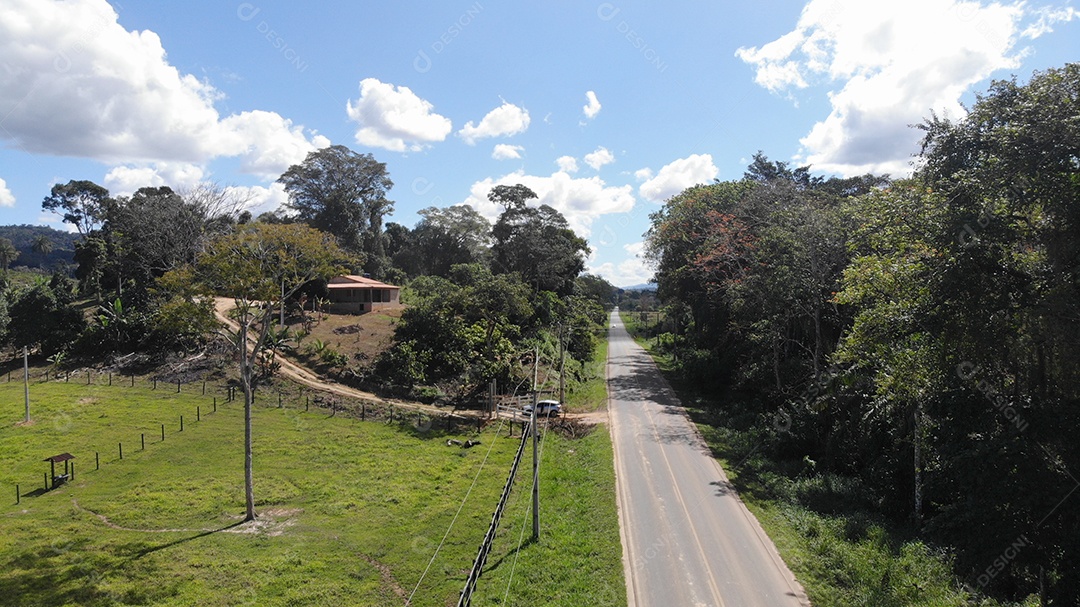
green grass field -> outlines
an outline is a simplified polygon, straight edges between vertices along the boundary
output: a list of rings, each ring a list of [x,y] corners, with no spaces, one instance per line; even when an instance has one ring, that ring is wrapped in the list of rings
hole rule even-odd
[[[541,541],[532,543],[531,488],[531,447],[527,447],[519,478],[519,490],[511,498],[485,571],[474,597],[474,605],[509,605],[525,607],[539,605],[592,606],[625,606],[626,598],[614,487],[613,453],[609,434],[603,425],[582,439],[566,440],[553,432],[545,435],[541,446],[540,511]]]
[[[446,445],[447,438],[476,436],[415,427],[409,422],[362,421],[287,402],[285,408],[256,406],[254,426],[255,495],[260,518],[256,525],[238,525],[243,513],[242,405],[219,403],[214,414],[210,395],[176,394],[174,389],[79,384],[74,381],[31,384],[32,425],[23,425],[23,388],[19,381],[0,385],[0,605],[402,605],[420,581],[412,605],[453,605],[487,527],[518,441],[494,423],[480,435],[481,445],[467,450]],[[581,605],[580,593],[558,594],[565,584],[593,593],[589,580],[604,575],[621,594],[623,575],[604,571],[619,555],[610,448],[604,431],[579,441],[547,440],[542,486],[552,513],[541,542],[521,552],[522,566],[512,580],[511,595],[533,585],[537,561],[564,544],[610,553],[607,559],[554,559],[558,587],[544,591],[551,599],[520,604]],[[63,452],[75,455],[75,480],[53,491],[42,492],[45,457]],[[494,555],[478,588],[487,593],[506,570]],[[513,504],[531,487],[531,473],[519,477]],[[496,549],[506,552],[515,547],[507,536]],[[470,496],[447,534],[466,493]],[[16,504],[15,483],[21,485],[21,504]],[[100,454],[100,470],[95,470],[95,452]],[[179,416],[184,415],[184,432],[179,432]],[[625,604],[622,594],[610,604]]]
[[[31,425],[22,425],[24,407],[21,381],[0,384],[0,605],[403,605],[416,588],[411,605],[454,605],[504,483],[520,435],[508,438],[506,426],[490,423],[471,450],[447,445],[447,438],[477,438],[474,427],[453,433],[408,422],[362,421],[289,401],[284,408],[255,406],[254,471],[258,523],[239,526],[243,511],[243,411],[240,402],[226,404],[221,390],[213,413],[213,388],[204,396],[193,386],[180,393],[163,384],[156,391],[143,384],[89,385],[72,377],[72,382],[31,383]],[[531,488],[531,462],[528,450],[500,535],[476,594],[501,602],[510,582],[509,604],[625,604],[609,439],[603,430],[581,440],[546,438],[542,481],[545,528],[540,542],[523,547],[513,576],[511,554],[518,555],[516,525]],[[73,453],[75,480],[52,491],[42,492],[47,455]],[[610,592],[597,593],[596,578],[605,579]],[[23,494],[16,505],[16,483]]]
[[[593,360],[586,363],[583,372],[588,380],[578,385],[575,390],[567,394],[567,406],[569,411],[576,413],[592,413],[605,410],[607,405],[607,396],[605,376],[608,347],[607,335],[605,333],[598,338]]]

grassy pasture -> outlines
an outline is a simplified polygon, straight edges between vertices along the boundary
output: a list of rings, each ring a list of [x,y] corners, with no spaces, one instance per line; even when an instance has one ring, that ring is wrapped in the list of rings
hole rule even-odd
[[[412,605],[453,605],[487,527],[519,439],[496,422],[477,435],[474,427],[453,433],[405,422],[363,421],[286,401],[284,408],[256,405],[254,425],[255,492],[260,519],[255,525],[239,525],[243,511],[242,405],[219,401],[214,413],[211,396],[162,388],[89,385],[73,381],[31,384],[31,425],[23,425],[23,384],[0,382],[0,607],[40,605],[403,605],[416,587]],[[545,438],[541,483],[545,528],[540,543],[518,543],[520,516],[529,502],[531,467],[525,460],[497,543],[477,592],[498,604],[540,605],[625,604],[609,439],[604,429],[576,442],[551,435]],[[41,492],[46,456],[63,452],[75,454],[75,480],[53,491]],[[479,438],[481,445],[468,450],[446,445],[448,438]],[[21,485],[21,503],[15,504],[15,483]],[[95,452],[100,453],[100,470],[94,470]]]

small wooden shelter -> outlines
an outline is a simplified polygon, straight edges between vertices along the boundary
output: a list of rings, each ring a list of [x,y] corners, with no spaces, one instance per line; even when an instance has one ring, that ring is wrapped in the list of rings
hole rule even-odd
[[[73,460],[74,456],[67,452],[48,457],[43,460],[50,463],[50,477],[52,480],[52,488],[56,488],[58,485],[62,484],[68,480],[73,478],[73,463],[69,466],[69,460]],[[56,476],[56,463],[64,462],[64,475]]]

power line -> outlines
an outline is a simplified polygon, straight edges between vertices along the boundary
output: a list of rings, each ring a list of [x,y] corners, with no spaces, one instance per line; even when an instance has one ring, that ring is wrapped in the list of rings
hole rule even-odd
[[[521,548],[523,540],[526,524],[529,519],[529,502],[525,501],[524,515],[522,521],[521,530],[519,536],[518,548],[513,561],[502,604],[506,604],[509,594],[512,581],[515,574],[517,563],[521,553]],[[547,441],[541,441],[539,455],[539,459],[542,463],[542,458],[544,447]],[[550,412],[546,417],[550,420]]]
[[[475,486],[484,467],[501,433],[501,428],[505,421],[500,419],[499,426],[496,430],[495,435],[482,461],[472,482],[440,542],[413,590],[409,596],[405,603],[406,607],[410,605],[414,596],[437,556],[443,546],[462,510],[471,492]]]

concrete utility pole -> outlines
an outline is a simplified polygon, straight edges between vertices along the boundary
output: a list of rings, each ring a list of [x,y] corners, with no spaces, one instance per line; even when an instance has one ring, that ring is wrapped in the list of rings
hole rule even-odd
[[[279,318],[279,323],[280,327],[285,328],[285,283],[284,278],[282,278],[281,287],[281,296]]]
[[[533,433],[533,487],[532,491],[533,511],[533,531],[532,535],[534,541],[539,539],[539,475],[538,442],[537,412],[538,406],[538,387],[537,383],[539,352],[538,345],[535,350],[534,376],[531,421],[530,425]]]
[[[561,326],[559,335],[560,357],[560,374],[559,397],[560,406],[565,404],[565,353],[563,329]]]
[[[23,349],[24,365],[24,388],[25,410],[25,422],[30,423],[30,409],[28,373],[28,353],[27,348],[25,345]]]
[[[531,418],[531,425],[533,437],[533,480],[532,499],[533,505],[532,530],[532,536],[534,540],[539,540],[539,475],[538,442],[537,411],[538,405],[538,392],[534,390],[533,395],[533,404]]]

